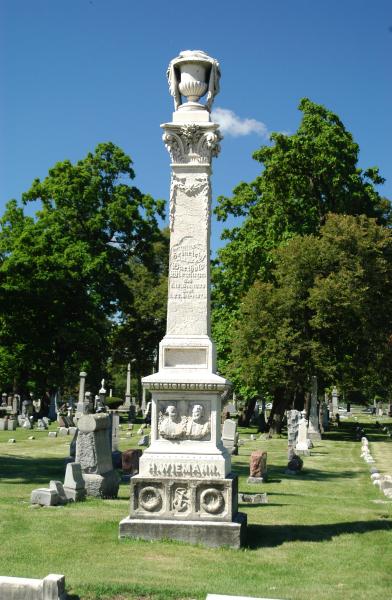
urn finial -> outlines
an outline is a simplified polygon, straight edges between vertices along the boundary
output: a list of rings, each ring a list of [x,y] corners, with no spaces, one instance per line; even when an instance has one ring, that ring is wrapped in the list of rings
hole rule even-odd
[[[220,69],[218,61],[200,50],[187,50],[180,52],[179,56],[173,59],[170,63],[167,72],[170,93],[174,98],[175,110],[207,110],[210,112],[214,98],[219,91]],[[207,94],[206,105],[201,104],[198,100]],[[187,99],[186,103],[182,104],[182,97]]]

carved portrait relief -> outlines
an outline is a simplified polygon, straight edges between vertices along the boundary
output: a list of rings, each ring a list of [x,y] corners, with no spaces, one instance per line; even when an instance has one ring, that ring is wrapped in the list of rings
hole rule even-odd
[[[172,403],[161,403],[159,407],[158,428],[159,437],[164,439],[176,441],[184,440],[207,441],[211,439],[210,410],[208,403],[191,403],[184,401],[178,401],[176,406]]]
[[[160,413],[158,423],[158,431],[161,437],[165,439],[176,440],[183,438],[186,425],[186,417],[182,417],[179,421],[177,414],[177,408],[173,405],[169,405],[166,409],[164,414]]]

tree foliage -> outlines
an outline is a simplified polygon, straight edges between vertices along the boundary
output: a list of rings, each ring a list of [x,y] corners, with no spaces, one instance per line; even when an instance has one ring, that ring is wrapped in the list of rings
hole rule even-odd
[[[385,393],[391,388],[392,368],[392,296],[390,292],[392,281],[392,231],[365,216],[357,217],[329,214],[318,235],[296,236],[273,253],[274,265],[271,282],[256,281],[245,296],[240,308],[239,317],[231,336],[232,354],[228,368],[230,376],[237,377],[260,394],[269,394],[276,398],[284,398],[283,409],[298,395],[303,396],[310,387],[311,375],[317,375],[321,385],[331,386],[338,381],[343,391],[360,390],[368,394]]]
[[[359,147],[338,117],[324,107],[304,98],[298,108],[304,113],[298,129],[294,134],[273,133],[271,137],[272,145],[262,147],[252,155],[263,167],[259,176],[251,183],[242,182],[234,189],[233,197],[219,197],[216,212],[219,219],[224,220],[230,215],[243,218],[239,226],[224,231],[223,236],[228,242],[219,252],[213,272],[213,335],[217,343],[220,371],[226,373],[231,351],[231,331],[235,324],[241,300],[256,280],[269,282],[274,263],[274,250],[296,235],[317,234],[328,213],[355,215],[365,214],[376,219],[378,223],[387,223],[390,217],[390,202],[380,196],[375,186],[384,182],[376,166],[362,171],[358,166]],[[237,389],[246,399],[255,395],[256,389],[248,387],[240,376],[235,381]]]
[[[40,209],[34,218],[25,215],[23,210],[14,200],[8,204],[0,226],[0,371],[3,383],[14,380],[22,387],[35,380],[40,387],[76,382],[82,363],[94,377],[101,377],[112,319],[116,316],[127,293],[125,277],[132,278],[132,261],[136,259],[148,268],[154,261],[153,244],[161,237],[156,215],[163,215],[163,204],[129,184],[134,177],[131,158],[112,143],[104,143],[74,165],[69,160],[55,164],[43,181],[36,179],[22,198],[23,203],[40,200]]]

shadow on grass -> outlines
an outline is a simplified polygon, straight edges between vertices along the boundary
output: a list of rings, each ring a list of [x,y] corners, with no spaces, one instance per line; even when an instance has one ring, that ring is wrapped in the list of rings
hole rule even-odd
[[[329,524],[307,525],[248,525],[247,534],[246,546],[251,549],[274,547],[281,545],[286,542],[300,541],[301,542],[317,542],[330,541],[337,536],[347,534],[362,534],[374,531],[392,531],[392,521],[372,521],[364,521]]]
[[[7,483],[25,483],[48,484],[48,480],[63,480],[65,472],[65,463],[64,458],[35,458],[27,457],[3,456],[0,463],[0,480],[7,479]]]
[[[325,471],[304,467],[304,470],[297,475],[289,475],[285,473],[286,466],[280,466],[282,467],[268,465],[268,478],[267,485],[271,483],[279,483],[283,480],[304,480],[321,481],[335,479],[341,479],[343,478],[352,479],[357,477],[361,474],[350,470],[332,471]],[[244,477],[249,477],[249,465],[236,463],[232,465],[232,470],[236,475]]]

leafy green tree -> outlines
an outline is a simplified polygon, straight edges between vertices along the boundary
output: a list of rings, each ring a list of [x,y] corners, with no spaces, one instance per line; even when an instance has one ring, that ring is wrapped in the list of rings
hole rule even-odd
[[[298,397],[303,401],[304,393],[310,389],[310,376],[317,374],[321,387],[338,383],[343,392],[358,390],[371,395],[389,390],[392,373],[392,297],[390,293],[392,281],[392,233],[389,228],[378,225],[374,219],[330,214],[320,230],[320,235],[296,236],[274,252],[274,265],[271,282],[255,281],[242,301],[237,323],[231,336],[232,358],[228,366],[229,376],[240,380],[257,394],[270,395],[275,399],[273,411],[280,413]]]
[[[131,262],[136,259],[146,267],[153,262],[153,243],[161,238],[157,220],[158,215],[163,215],[163,203],[143,194],[129,182],[135,177],[131,159],[111,142],[97,145],[96,151],[73,165],[69,160],[56,164],[43,181],[35,180],[30,190],[22,196],[23,203],[39,200],[42,205],[35,218],[27,217],[14,200],[8,204],[0,225],[0,372],[3,376],[3,384],[14,380],[22,391],[30,381],[36,381],[41,389],[56,385],[71,385],[77,381],[80,366],[84,366],[96,382],[100,378],[108,350],[107,340],[115,317],[127,292],[124,277],[132,277]]]
[[[125,297],[121,304],[121,311],[113,330],[112,341],[112,364],[114,371],[118,372],[120,366],[125,383],[126,363],[132,360],[132,379],[135,375],[137,394],[141,399],[141,377],[151,373],[157,362],[158,350],[159,343],[165,334],[167,302],[168,263],[169,251],[169,229],[164,229],[160,240],[153,244],[153,251],[154,257],[148,267],[135,258],[131,260],[130,270],[133,276],[125,276],[124,280],[127,290]]]
[[[242,297],[256,280],[268,281],[273,267],[273,250],[294,236],[317,233],[329,212],[354,215],[364,214],[376,218],[379,223],[387,223],[390,217],[390,206],[388,201],[379,195],[376,186],[384,182],[376,166],[362,171],[358,166],[359,147],[338,117],[324,107],[304,98],[298,107],[304,115],[298,129],[292,136],[276,132],[271,135],[272,145],[262,147],[252,155],[263,167],[259,176],[251,183],[242,182],[234,189],[233,197],[219,197],[216,212],[218,219],[226,220],[229,215],[243,218],[240,225],[224,231],[223,236],[228,242],[219,252],[213,272],[213,334],[217,344],[220,370],[225,374],[230,357],[230,331],[235,325],[238,310]],[[241,386],[244,397],[248,399],[255,396],[255,390],[247,389],[243,382],[237,381],[236,386]]]

